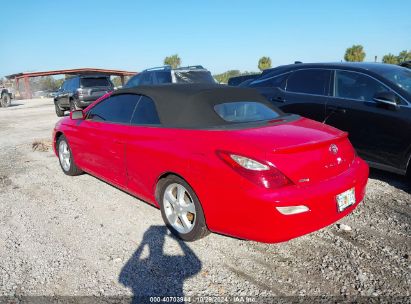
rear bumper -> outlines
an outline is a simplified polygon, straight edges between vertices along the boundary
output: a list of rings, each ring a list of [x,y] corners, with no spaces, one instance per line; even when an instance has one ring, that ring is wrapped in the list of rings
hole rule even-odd
[[[218,202],[223,202],[217,208],[205,208],[206,219],[210,230],[240,238],[270,243],[283,242],[312,232],[327,226],[337,221],[353,211],[364,198],[369,171],[366,163],[357,157],[349,169],[340,175],[324,181],[304,186],[291,186],[277,190],[267,191],[266,189],[238,190],[239,194],[231,192],[224,192],[224,188],[219,188]],[[337,195],[351,188],[355,188],[356,203],[340,213],[337,209],[336,195]],[[276,208],[283,206],[297,206],[302,205],[309,207],[309,211],[303,213],[288,215],[281,214]]]

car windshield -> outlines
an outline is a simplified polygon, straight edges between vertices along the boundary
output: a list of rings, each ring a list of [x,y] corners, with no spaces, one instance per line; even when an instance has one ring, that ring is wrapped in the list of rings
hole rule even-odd
[[[402,89],[411,94],[411,70],[407,70],[406,68],[395,68],[397,69],[392,69],[382,72],[381,75]]]
[[[84,87],[89,87],[106,86],[110,86],[110,84],[107,78],[103,77],[99,78],[82,78],[81,81],[81,86]]]
[[[209,71],[201,70],[202,71],[195,70],[191,70],[183,71],[185,70],[177,71],[178,70],[174,71],[175,81],[177,83],[215,83],[214,79]]]
[[[251,101],[241,101],[239,102],[228,102],[215,105],[214,108],[215,112],[224,120],[230,122],[252,122],[270,120],[274,119],[280,116],[280,114],[264,104],[259,102]]]

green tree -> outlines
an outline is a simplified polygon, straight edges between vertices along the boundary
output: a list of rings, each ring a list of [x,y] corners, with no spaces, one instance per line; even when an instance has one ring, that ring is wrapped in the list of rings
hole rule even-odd
[[[362,62],[364,59],[366,55],[366,54],[363,49],[363,46],[361,45],[353,45],[352,47],[348,48],[347,49],[344,56],[344,60],[348,62]]]
[[[410,51],[404,50],[400,52],[398,56],[398,62],[401,63],[405,61],[407,61],[411,60],[411,49]]]
[[[224,72],[220,74],[213,75],[214,78],[220,83],[227,83],[229,78],[234,77],[241,75],[241,72],[238,70],[231,70]]]
[[[121,81],[121,77],[120,76],[116,76],[111,79],[115,87],[119,87],[123,85]]]
[[[383,63],[392,64],[398,64],[399,62],[398,57],[390,53],[388,54],[383,56],[382,61]]]
[[[251,75],[260,74],[256,72],[252,72],[244,71],[246,72],[241,72],[238,70],[228,70],[228,71],[218,74],[213,75],[214,78],[220,83],[224,83],[226,84],[230,78],[240,76],[247,75]]]
[[[263,70],[271,68],[271,61],[270,57],[264,57],[266,56],[262,57],[261,57],[258,62],[258,68],[261,70],[259,71],[263,71]]]
[[[55,81],[57,89],[61,87],[64,81],[64,78],[58,78],[60,79],[56,79]]]
[[[177,68],[180,67],[181,63],[181,58],[177,55],[179,54],[175,54],[170,56],[169,56],[164,59],[164,63],[165,65],[169,65],[173,68]]]

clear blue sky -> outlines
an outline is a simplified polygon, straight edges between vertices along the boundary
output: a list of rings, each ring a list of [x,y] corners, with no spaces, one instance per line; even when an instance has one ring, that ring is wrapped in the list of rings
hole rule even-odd
[[[354,44],[363,44],[367,55],[366,60],[373,61],[376,54],[380,58],[390,52],[396,54],[402,50],[411,48],[411,0],[405,0],[306,0],[302,1],[292,0],[228,0],[224,1],[212,0],[197,1],[179,0],[162,1],[158,0],[113,1],[73,0],[50,1],[44,0],[15,0],[2,2],[2,16],[0,20],[1,47],[0,52],[0,76],[23,71],[36,71],[67,68],[90,67],[121,69],[136,71],[149,67],[161,65],[165,56],[178,53],[184,65],[202,64],[214,73],[235,69],[257,71],[257,61],[262,55],[271,57],[273,66],[292,62],[298,60],[305,62],[341,61],[346,48]]]

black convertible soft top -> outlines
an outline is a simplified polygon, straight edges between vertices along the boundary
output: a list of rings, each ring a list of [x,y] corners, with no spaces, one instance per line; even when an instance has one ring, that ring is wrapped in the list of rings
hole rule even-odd
[[[154,101],[162,126],[173,128],[203,128],[222,127],[237,124],[239,123],[229,122],[221,118],[214,110],[215,105],[223,103],[239,101],[253,101],[262,103],[281,115],[284,114],[269,102],[260,94],[255,89],[247,88],[230,87],[216,84],[163,84],[154,86],[141,86],[123,89],[114,92],[112,96],[123,94],[136,94],[148,96]]]

